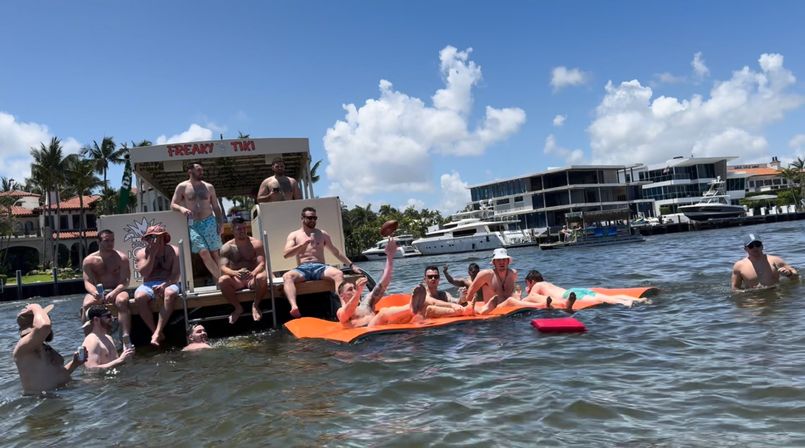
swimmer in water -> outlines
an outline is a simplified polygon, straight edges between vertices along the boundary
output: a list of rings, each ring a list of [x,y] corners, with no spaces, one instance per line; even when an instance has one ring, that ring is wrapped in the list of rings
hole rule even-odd
[[[761,287],[770,287],[778,284],[781,276],[792,278],[798,277],[798,271],[787,263],[779,256],[764,254],[762,240],[758,234],[750,234],[744,237],[743,246],[747,256],[734,264],[732,272],[731,285],[732,290],[739,291]]]

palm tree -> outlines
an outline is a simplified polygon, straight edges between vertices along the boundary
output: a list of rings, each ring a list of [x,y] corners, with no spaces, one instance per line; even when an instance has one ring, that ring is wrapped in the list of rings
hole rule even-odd
[[[112,137],[104,137],[99,145],[95,140],[91,146],[85,146],[81,151],[81,155],[93,161],[96,172],[103,174],[103,181],[104,185],[108,185],[107,174],[109,166],[124,163],[124,156],[127,151],[125,145],[117,149]]]
[[[6,192],[13,191],[17,185],[14,179],[3,176],[4,177],[0,177],[0,191]]]
[[[310,178],[311,184],[314,184],[320,180],[320,176],[317,172],[319,168],[322,161],[323,160],[319,160],[315,162],[310,171]]]
[[[10,240],[13,233],[14,220],[13,219],[12,207],[15,202],[15,198],[10,196],[0,196],[0,273],[3,273],[7,259]]]
[[[56,250],[58,246],[58,230],[60,230],[60,200],[59,193],[64,181],[64,158],[60,139],[53,137],[47,146],[43,143],[40,144],[40,148],[31,148],[31,154],[33,161],[31,168],[32,174],[31,180],[38,184],[46,197],[46,209],[45,216],[47,217],[52,206],[51,199],[54,199],[56,203],[56,216],[53,225],[56,237],[53,242],[54,249],[52,253],[53,258],[52,262],[55,268],[57,263]],[[48,235],[43,235],[44,239]]]
[[[85,219],[86,221],[86,210],[84,206],[84,197],[92,194],[92,190],[103,186],[104,185],[95,173],[96,169],[96,162],[91,159],[81,159],[77,154],[70,154],[65,160],[66,188],[67,192],[78,197],[80,209],[79,234],[81,242],[81,260],[86,255],[87,249]]]

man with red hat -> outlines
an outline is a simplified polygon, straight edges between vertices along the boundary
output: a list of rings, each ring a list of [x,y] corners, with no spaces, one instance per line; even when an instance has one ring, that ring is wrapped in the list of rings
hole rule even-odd
[[[53,308],[52,304],[43,308],[37,304],[28,304],[17,316],[20,338],[13,351],[13,358],[18,369],[23,389],[25,394],[35,394],[54,389],[64,385],[70,380],[71,373],[79,366],[85,362],[78,357],[78,352],[74,353],[72,360],[65,365],[63,357],[45,342],[51,342],[53,335],[50,318],[48,314]]]
[[[178,247],[170,244],[170,236],[163,224],[157,224],[149,227],[142,238],[146,246],[135,251],[135,267],[143,278],[143,283],[134,291],[134,298],[141,317],[152,332],[151,344],[158,346],[160,341],[164,338],[163,331],[167,321],[174,309],[180,290],[180,283],[179,256]],[[149,301],[163,299],[159,311],[159,318],[156,326],[149,305]],[[131,324],[129,312],[120,316],[121,326],[123,330],[123,338],[129,334]]]

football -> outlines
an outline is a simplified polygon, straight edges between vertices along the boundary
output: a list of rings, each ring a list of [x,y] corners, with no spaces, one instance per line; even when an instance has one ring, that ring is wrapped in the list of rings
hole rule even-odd
[[[394,220],[389,220],[384,223],[380,228],[380,234],[384,237],[388,237],[392,235],[397,229],[399,225],[398,221]]]

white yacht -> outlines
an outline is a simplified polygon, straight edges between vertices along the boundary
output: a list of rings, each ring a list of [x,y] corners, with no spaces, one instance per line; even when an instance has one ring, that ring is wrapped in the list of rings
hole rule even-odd
[[[393,237],[397,243],[398,247],[394,258],[401,258],[405,257],[418,256],[423,255],[411,244],[414,239],[413,235],[405,234]],[[385,249],[388,242],[388,238],[379,241],[372,247],[362,252],[362,253],[368,260],[381,260],[386,258]]]
[[[485,221],[478,218],[469,218],[447,223],[441,228],[427,232],[425,236],[413,241],[412,245],[423,255],[430,255],[488,250],[506,246],[509,240],[506,228],[508,224],[520,222],[518,221]]]
[[[704,193],[701,201],[697,203],[689,205],[679,206],[677,209],[690,219],[700,221],[712,219],[716,219],[737,217],[745,215],[745,210],[743,206],[739,205],[733,205],[729,203],[729,197],[726,193],[725,182],[719,175],[711,184],[708,190]]]

